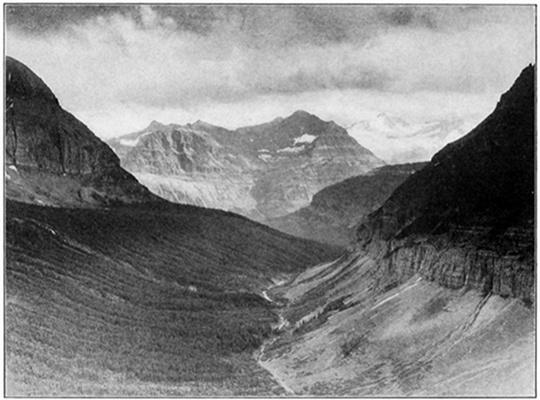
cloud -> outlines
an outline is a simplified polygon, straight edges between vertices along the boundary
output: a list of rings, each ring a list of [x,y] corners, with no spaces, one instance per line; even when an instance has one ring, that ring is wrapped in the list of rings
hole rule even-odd
[[[107,129],[103,114],[114,120],[111,109],[132,117],[118,116],[114,124],[127,128],[130,123],[151,112],[187,118],[196,112],[212,114],[211,109],[233,109],[244,114],[270,115],[281,110],[276,99],[291,105],[304,102],[311,96],[324,102],[325,93],[337,96],[343,92],[352,103],[351,92],[369,102],[361,93],[406,100],[405,96],[429,93],[438,98],[460,96],[469,99],[490,99],[507,89],[523,67],[534,60],[534,8],[521,6],[450,7],[402,6],[209,6],[50,6],[8,5],[6,9],[6,53],[27,64],[49,84],[63,105],[78,115],[88,116],[104,135],[122,128]],[[240,119],[222,112],[223,125]],[[255,111],[255,107],[269,108],[263,112]]]

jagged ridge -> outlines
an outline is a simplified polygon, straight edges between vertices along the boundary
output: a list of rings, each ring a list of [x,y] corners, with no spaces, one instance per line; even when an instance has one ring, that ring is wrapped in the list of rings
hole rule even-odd
[[[298,111],[286,118],[278,118],[268,123],[242,128],[232,131],[200,121],[183,126],[153,124],[139,132],[111,140],[110,144],[121,157],[123,166],[135,175],[153,191],[170,200],[230,210],[258,219],[285,214],[308,204],[313,194],[324,187],[354,175],[363,174],[384,163],[348,135],[347,131],[333,122],[326,122],[304,111]]]

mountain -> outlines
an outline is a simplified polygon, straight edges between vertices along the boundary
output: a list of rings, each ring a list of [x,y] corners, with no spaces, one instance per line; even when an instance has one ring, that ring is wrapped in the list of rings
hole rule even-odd
[[[58,100],[42,80],[23,64],[12,58],[6,56],[6,120],[5,131],[6,197],[26,202],[51,205],[82,205],[91,206],[124,202],[145,202],[156,198],[147,189],[139,184],[135,178],[120,167],[119,159],[109,147],[95,136],[87,127],[72,115],[61,108]]]
[[[7,111],[6,126],[5,276],[4,345],[6,395],[18,397],[232,396],[279,395],[285,392],[266,370],[258,365],[251,354],[270,334],[278,320],[274,313],[275,306],[266,299],[264,289],[295,274],[310,266],[339,256],[339,249],[292,237],[231,213],[170,203],[151,194],[120,166],[117,156],[78,120],[60,108],[58,100],[41,80],[21,63],[8,58],[6,72]]]
[[[31,71],[17,63],[6,74],[7,109],[6,128],[6,184],[11,185],[6,199],[4,348],[6,396],[15,397],[127,397],[335,396],[374,397],[532,397],[536,394],[535,180],[535,67],[526,68],[489,117],[463,138],[446,146],[427,164],[401,183],[381,206],[362,220],[355,232],[357,240],[345,254],[330,246],[290,236],[229,212],[171,203],[151,195],[128,174],[90,132],[66,123],[57,99]],[[175,149],[206,148],[202,171],[211,170],[216,162],[242,163],[238,159],[222,157],[224,143],[245,143],[237,131],[213,135],[218,128],[201,122],[191,125],[193,134],[174,142]],[[356,207],[349,193],[363,193],[363,186],[343,184],[314,200],[318,208],[339,206],[343,194],[346,213]],[[102,194],[92,201],[71,196],[83,185]],[[277,154],[289,140],[284,129],[278,131],[285,139],[264,138]],[[194,154],[187,150],[180,167],[196,170]],[[259,129],[265,133],[287,120],[280,118]],[[167,132],[162,132],[162,146],[152,151],[168,148]],[[301,112],[292,119],[313,120]],[[256,143],[245,147],[260,151]]]
[[[267,225],[286,233],[296,236],[345,247],[351,243],[355,227],[364,217],[381,206],[394,190],[411,175],[422,168],[427,163],[418,163],[414,164],[391,165],[378,168],[365,175],[350,178],[325,188],[314,195],[310,205],[287,215],[264,221]]]
[[[474,125],[467,119],[451,116],[434,120],[418,121],[407,120],[396,116],[380,113],[376,117],[353,124],[347,129],[352,137],[365,144],[378,155],[391,164],[407,163],[424,161],[428,161],[443,146],[464,136]]]
[[[120,158],[125,156],[129,150],[137,144],[141,138],[156,131],[170,132],[177,126],[173,124],[168,125],[162,124],[156,121],[152,121],[149,126],[141,131],[135,132],[131,134],[125,135],[120,138],[114,138],[108,141],[109,146],[111,147]]]
[[[173,124],[165,125],[154,122],[144,130],[109,141],[121,159],[123,167],[132,173],[153,192],[172,201],[234,211],[258,220],[284,215],[310,203],[313,194],[325,187],[349,177],[366,173],[384,163],[349,136],[345,130],[333,122],[326,122],[304,111],[298,111],[286,118],[278,118],[268,123],[242,128],[232,131],[200,121],[182,126]]]
[[[446,146],[423,168],[405,180],[379,208],[358,226],[356,247],[336,261],[306,270],[287,284],[269,291],[269,296],[287,305],[280,310],[281,335],[265,343],[259,355],[259,363],[272,373],[289,394],[314,396],[515,397],[534,396],[536,392],[535,269],[535,67],[529,66],[523,71],[510,90],[502,96],[493,113],[463,138]]]
[[[395,191],[390,198],[369,220],[358,232],[361,238],[375,234],[387,239],[393,237],[397,238],[430,233],[446,233],[458,229],[481,228],[497,235],[518,227],[530,227],[534,217],[534,68],[531,66],[524,70],[510,91],[503,95],[494,112],[466,136],[442,149],[421,172],[413,176]]]

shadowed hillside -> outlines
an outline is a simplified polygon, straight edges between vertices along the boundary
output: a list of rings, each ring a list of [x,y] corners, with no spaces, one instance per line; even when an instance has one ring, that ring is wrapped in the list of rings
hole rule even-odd
[[[173,206],[153,209],[130,207],[107,210],[62,209],[26,205],[9,201],[7,205],[6,250],[6,324],[7,390],[10,395],[111,395],[249,394],[271,393],[274,384],[262,370],[251,376],[251,353],[270,332],[270,324],[276,320],[269,303],[259,295],[276,277],[288,274],[335,255],[316,245],[276,233],[238,216],[188,207]]]
[[[354,233],[357,226],[370,212],[374,211],[391,195],[393,191],[411,175],[423,167],[426,163],[409,164],[386,166],[376,169],[365,175],[351,178],[327,187],[314,195],[310,205],[290,214],[277,218],[266,220],[265,223],[274,228],[293,235],[335,245],[346,246],[355,240]]]
[[[158,197],[153,195],[130,174],[120,167],[119,159],[109,147],[99,139],[80,121],[61,107],[58,100],[44,82],[27,67],[11,57],[6,57],[6,109],[5,132],[6,196],[20,201],[37,204],[85,207],[114,204],[118,202],[136,202],[157,201]]]
[[[8,113],[6,135],[6,177],[5,328],[6,394],[10,396],[152,396],[269,395],[283,393],[283,389],[253,359],[252,353],[271,332],[271,324],[277,321],[272,304],[263,297],[263,289],[274,282],[338,254],[336,249],[288,236],[231,213],[173,204],[152,195],[121,167],[113,152],[77,120],[60,108],[56,99],[44,83],[27,68],[14,60],[7,59]]]

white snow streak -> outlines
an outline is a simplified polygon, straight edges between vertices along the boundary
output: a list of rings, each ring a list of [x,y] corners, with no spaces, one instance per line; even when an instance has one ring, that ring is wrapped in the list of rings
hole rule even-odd
[[[305,134],[301,135],[303,136],[297,137],[294,141],[294,145],[298,144],[299,143],[312,143],[317,137],[313,135]]]
[[[139,140],[139,138],[131,140],[125,139],[120,139],[120,144],[125,146],[132,147],[136,146],[138,144]]]

